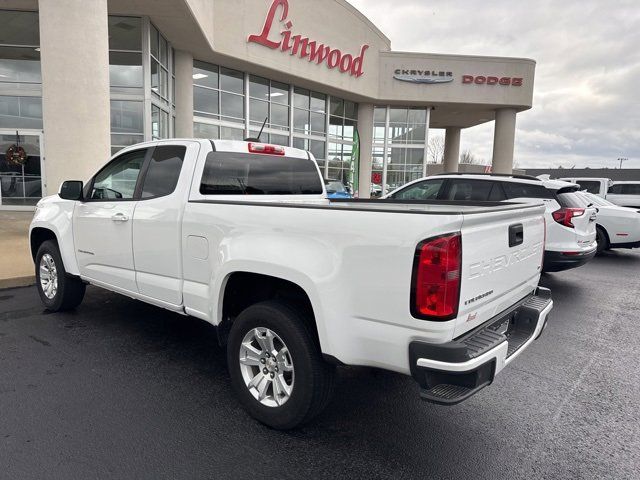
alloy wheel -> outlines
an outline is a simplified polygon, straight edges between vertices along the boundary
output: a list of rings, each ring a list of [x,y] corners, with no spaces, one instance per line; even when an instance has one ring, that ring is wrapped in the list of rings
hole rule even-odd
[[[239,360],[241,373],[245,384],[255,399],[263,405],[270,407],[280,407],[290,399],[294,385],[294,365],[289,351],[283,340],[271,329],[263,327],[254,328],[245,335],[240,347]]]

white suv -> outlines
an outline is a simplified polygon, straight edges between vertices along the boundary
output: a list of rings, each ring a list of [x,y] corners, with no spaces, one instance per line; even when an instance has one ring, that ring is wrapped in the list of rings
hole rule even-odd
[[[574,193],[580,190],[579,185],[557,180],[541,180],[535,177],[519,175],[479,174],[442,174],[416,180],[393,191],[384,198],[408,201],[426,201],[433,200],[460,203],[469,201],[506,202],[543,202],[546,206],[546,241],[544,263],[544,272],[554,272],[574,268],[585,264],[595,256],[597,250],[596,235],[596,219],[597,209],[583,197]]]

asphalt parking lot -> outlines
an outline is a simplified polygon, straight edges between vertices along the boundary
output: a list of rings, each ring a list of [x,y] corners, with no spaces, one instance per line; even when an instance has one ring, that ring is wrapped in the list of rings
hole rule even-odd
[[[338,390],[327,411],[311,424],[288,434],[271,430],[252,420],[235,401],[228,381],[223,352],[217,345],[214,331],[203,322],[173,314],[96,288],[89,288],[84,302],[75,313],[45,314],[34,287],[0,291],[0,479],[165,478],[505,478],[640,478],[640,371],[637,360],[640,349],[640,252],[622,251],[608,254],[575,271],[546,275],[541,282],[553,290],[555,306],[547,331],[487,388],[460,406],[442,407],[420,402],[415,383],[408,377],[361,368],[340,368]]]

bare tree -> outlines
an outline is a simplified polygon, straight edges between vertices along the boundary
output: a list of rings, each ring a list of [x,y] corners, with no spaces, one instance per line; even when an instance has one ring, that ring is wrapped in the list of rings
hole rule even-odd
[[[465,150],[460,156],[460,163],[463,164],[469,164],[471,165],[476,164],[480,164],[480,162],[470,150]]]
[[[443,136],[433,136],[429,138],[428,149],[428,163],[443,163],[444,159],[445,142]]]

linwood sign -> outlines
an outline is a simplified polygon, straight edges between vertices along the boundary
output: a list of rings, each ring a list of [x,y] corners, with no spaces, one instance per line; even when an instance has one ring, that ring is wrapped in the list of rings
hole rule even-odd
[[[365,53],[370,46],[363,44],[358,55],[346,53],[299,34],[294,35],[292,29],[293,25],[292,21],[288,20],[289,8],[289,0],[273,0],[266,17],[262,32],[256,35],[250,35],[247,40],[248,43],[257,43],[273,50],[278,50],[282,52],[319,65],[323,63],[330,69],[337,69],[342,73],[346,73],[357,78],[364,74],[363,65]],[[275,32],[280,29],[279,35]]]

